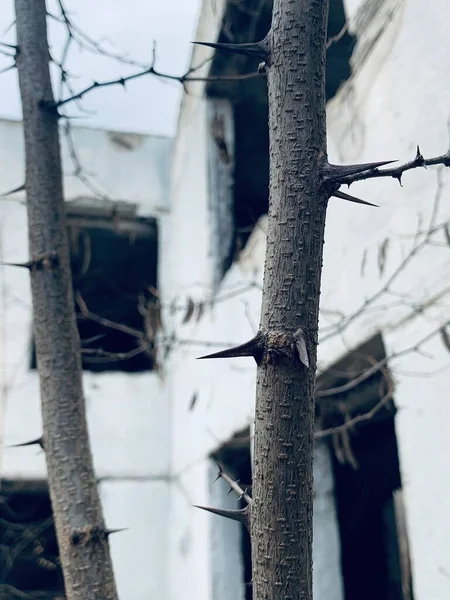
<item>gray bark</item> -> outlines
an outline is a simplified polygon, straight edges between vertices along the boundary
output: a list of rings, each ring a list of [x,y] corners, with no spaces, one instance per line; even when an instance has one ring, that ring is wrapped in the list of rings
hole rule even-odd
[[[57,111],[52,107],[53,97],[49,71],[45,0],[15,0],[18,52],[17,62],[23,113],[26,157],[26,185],[28,216],[31,282],[36,349],[39,373],[44,432],[43,438],[47,462],[49,485],[68,600],[116,600],[117,596],[103,516],[94,474],[87,430],[83,392],[79,339],[75,318],[67,236],[64,211]]]
[[[268,82],[270,147],[270,203],[260,332],[265,340],[264,351],[259,358],[256,401],[253,500],[251,508],[251,526],[253,569],[254,600],[310,600],[312,596],[312,538],[314,393],[320,286],[326,210],[329,193],[322,187],[321,170],[326,160],[325,80],[325,49],[328,0],[275,0],[271,33],[268,38],[269,50]]]

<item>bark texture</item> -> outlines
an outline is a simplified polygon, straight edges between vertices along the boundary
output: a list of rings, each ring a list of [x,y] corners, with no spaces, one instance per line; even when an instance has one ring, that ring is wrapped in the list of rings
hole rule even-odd
[[[326,160],[325,77],[325,51],[328,0],[275,0],[269,45],[268,78],[270,149],[270,201],[263,297],[260,331],[265,340],[264,351],[259,358],[256,404],[253,499],[251,525],[254,599],[259,600],[310,600],[312,596],[312,538],[314,394],[320,287],[326,209],[329,194],[322,185],[321,172]]]
[[[26,176],[31,280],[35,335],[44,428],[43,439],[47,462],[49,485],[68,600],[116,600],[117,596],[104,521],[93,469],[85,415],[80,356],[80,346],[74,311],[68,245],[64,211],[57,111],[52,105],[53,97],[49,69],[45,0],[15,0],[18,52],[17,62],[23,113],[26,159]]]

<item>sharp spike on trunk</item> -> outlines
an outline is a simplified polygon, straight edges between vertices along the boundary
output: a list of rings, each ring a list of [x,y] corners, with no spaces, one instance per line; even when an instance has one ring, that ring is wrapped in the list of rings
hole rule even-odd
[[[17,267],[22,268],[31,269],[32,265],[32,262],[20,263],[1,262],[0,265],[2,266]]]
[[[10,448],[25,447],[35,445],[39,445],[43,450],[44,448],[44,444],[43,439],[44,438],[40,437],[33,440],[26,442],[17,444],[13,444],[6,446]]]
[[[19,50],[19,46],[3,42],[0,42],[0,45],[7,48],[13,49],[17,51]]]
[[[71,540],[73,545],[75,546],[79,545],[84,546],[88,543],[92,541],[105,540],[112,534],[125,531],[129,528],[115,529],[105,529],[94,526],[89,525],[73,532],[71,536]]]
[[[249,530],[249,512],[248,505],[246,508],[238,510],[220,509],[209,507],[194,505],[194,507],[210,512],[216,515],[243,523]]]
[[[338,181],[342,178],[363,172],[373,170],[383,166],[397,162],[396,160],[392,160],[388,161],[382,161],[378,162],[349,165],[334,165],[327,162],[323,168],[323,174],[324,180],[329,182],[334,181]]]
[[[365,201],[353,196],[339,190],[332,194],[332,196],[338,198],[349,201],[355,203],[366,205],[374,207],[378,207],[378,205]]]
[[[210,42],[200,42],[196,41],[192,43],[235,54],[255,57],[267,62],[269,57],[269,49],[267,41],[267,37],[260,42],[241,44],[214,43]]]
[[[249,341],[245,343],[228,349],[204,356],[198,357],[199,360],[203,359],[222,358],[251,357],[255,358],[257,361],[263,349],[263,336],[259,333]]]
[[[126,531],[130,528],[121,528],[119,529],[107,529],[105,532],[106,536],[108,537],[113,534],[125,531]]]
[[[4,197],[7,196],[12,195],[21,191],[27,190],[26,189],[26,184],[22,184],[22,185],[18,187],[8,191],[2,194],[1,195],[0,197]]]

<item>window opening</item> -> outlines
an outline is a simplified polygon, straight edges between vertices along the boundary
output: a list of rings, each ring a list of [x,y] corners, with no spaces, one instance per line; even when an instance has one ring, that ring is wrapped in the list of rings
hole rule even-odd
[[[408,544],[401,497],[401,477],[395,427],[395,404],[392,395],[389,400],[370,420],[361,422],[348,430],[344,436],[337,435],[330,439],[335,488],[335,495],[341,544],[341,563],[345,600],[412,600],[412,582],[408,551]],[[318,404],[318,415],[323,429],[342,425],[346,419],[370,412],[393,388],[388,370],[384,367],[359,385],[344,393],[326,398],[320,398]],[[318,381],[318,388],[329,388],[343,385],[360,373],[385,359],[385,352],[381,336],[377,335],[353,353],[329,369]]]
[[[47,486],[44,482],[13,481],[1,480],[0,501],[0,598],[8,599],[28,597],[38,600],[64,600],[65,596],[63,577],[53,519],[52,509]]]
[[[155,337],[159,324],[159,314],[156,294],[157,280],[158,234],[156,220],[137,217],[132,206],[124,204],[109,210],[92,206],[67,206],[67,216],[73,288],[78,328],[83,349],[82,364],[84,370],[95,372],[113,371],[138,372],[152,370],[155,366]],[[37,368],[34,340],[32,344],[31,369]]]

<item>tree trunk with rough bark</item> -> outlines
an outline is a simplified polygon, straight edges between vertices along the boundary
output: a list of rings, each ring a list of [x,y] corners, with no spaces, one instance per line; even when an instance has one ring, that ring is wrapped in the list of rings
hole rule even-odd
[[[268,89],[270,149],[270,195],[265,269],[260,327],[256,337],[245,344],[203,358],[253,356],[258,364],[256,399],[254,465],[252,496],[248,508],[240,511],[207,510],[247,523],[251,531],[253,568],[253,596],[255,600],[312,600],[313,435],[315,411],[314,396],[318,332],[320,286],[326,212],[329,197],[337,192],[339,185],[333,179],[341,174],[341,168],[328,164],[326,146],[325,87],[325,64],[328,0],[274,0],[272,24],[269,34],[260,42],[241,45],[199,42],[220,50],[259,57],[263,62],[259,67],[267,73]]]
[[[314,399],[321,271],[326,211],[329,194],[323,186],[322,167],[326,159],[325,76],[325,52],[328,6],[328,0],[275,0],[271,32],[268,39],[269,56],[267,72],[269,104],[270,167],[270,203],[260,331],[265,339],[264,352],[259,362],[256,395],[253,501],[251,507],[251,526],[254,600],[310,600],[312,596],[312,544]]]
[[[116,600],[117,596],[105,526],[93,468],[85,414],[79,340],[75,317],[67,235],[64,210],[57,110],[54,105],[49,69],[45,0],[15,0],[17,35],[17,63],[22,104],[26,158],[26,183],[30,261],[27,265],[31,274],[34,327],[43,419],[43,442],[47,462],[49,486],[68,600]]]

